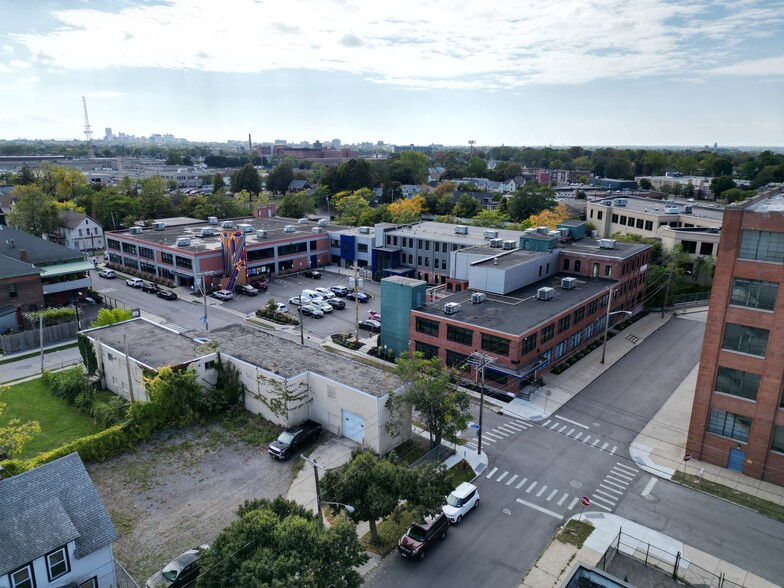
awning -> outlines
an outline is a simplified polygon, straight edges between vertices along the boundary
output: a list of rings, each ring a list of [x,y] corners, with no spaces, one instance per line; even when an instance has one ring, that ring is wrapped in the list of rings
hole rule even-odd
[[[41,278],[55,277],[74,273],[88,271],[94,269],[94,265],[91,261],[83,260],[73,260],[75,261],[63,262],[63,263],[40,266],[41,272]]]

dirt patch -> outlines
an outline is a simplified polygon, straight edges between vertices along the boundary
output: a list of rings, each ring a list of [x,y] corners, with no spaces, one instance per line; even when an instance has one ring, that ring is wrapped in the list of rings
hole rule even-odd
[[[115,556],[140,585],[163,565],[187,549],[213,540],[216,535],[235,518],[237,507],[246,499],[285,495],[295,474],[288,462],[280,463],[273,460],[266,453],[266,442],[247,443],[249,439],[259,441],[270,437],[270,431],[251,423],[242,429],[213,424],[163,432],[130,452],[101,464],[88,465],[88,470],[121,538],[113,546]]]

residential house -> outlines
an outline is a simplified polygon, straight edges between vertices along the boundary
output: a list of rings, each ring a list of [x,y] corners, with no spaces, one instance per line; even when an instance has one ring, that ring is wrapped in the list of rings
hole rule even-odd
[[[99,250],[103,251],[104,247],[103,229],[101,225],[85,214],[72,211],[61,211],[60,216],[60,225],[56,233],[49,236],[49,240],[53,241],[78,251],[94,251]]]
[[[312,185],[306,180],[297,179],[293,179],[288,186],[286,191],[290,193],[295,192],[300,192],[311,189]]]
[[[78,454],[74,453],[33,469],[0,481],[0,588],[40,588],[74,586],[81,588],[103,588],[117,585],[111,544],[118,539],[118,534]]]

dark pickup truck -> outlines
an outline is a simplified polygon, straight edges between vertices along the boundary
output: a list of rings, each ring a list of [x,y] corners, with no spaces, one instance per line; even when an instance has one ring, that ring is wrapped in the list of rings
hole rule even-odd
[[[287,430],[280,434],[277,440],[269,445],[268,452],[274,459],[285,460],[289,458],[302,447],[310,441],[316,438],[322,430],[322,425],[313,421],[307,420],[301,424]]]

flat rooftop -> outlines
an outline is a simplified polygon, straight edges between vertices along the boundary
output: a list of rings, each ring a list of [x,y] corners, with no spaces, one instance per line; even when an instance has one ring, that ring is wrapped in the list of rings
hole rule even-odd
[[[602,202],[613,202],[612,206],[607,208],[612,208],[613,212],[620,214],[622,210],[626,209],[632,212],[641,212],[663,216],[674,216],[677,214],[697,218],[719,221],[723,220],[723,207],[719,204],[712,204],[696,202],[689,203],[676,201],[677,213],[665,213],[664,210],[667,205],[665,200],[652,199],[646,198],[637,198],[629,196],[615,195],[612,197],[602,198],[590,201],[589,204],[594,205],[601,205]],[[627,202],[626,206],[620,206],[614,203],[617,198],[625,198]],[[692,206],[692,213],[684,213],[684,205]]]
[[[615,249],[604,249],[599,246],[599,240],[587,237],[574,241],[567,241],[559,243],[558,247],[565,252],[571,252],[594,253],[609,257],[614,257],[620,259],[625,259],[653,247],[649,244],[615,241]]]
[[[174,218],[171,227],[165,220],[161,221],[166,225],[161,231],[151,227],[143,229],[142,233],[133,234],[126,230],[105,232],[106,238],[118,235],[153,244],[175,247],[189,253],[221,250],[220,233],[226,231],[236,231],[238,224],[251,225],[252,229],[246,235],[246,244],[253,248],[263,247],[265,242],[304,237],[314,235],[313,229],[317,227],[323,232],[341,230],[346,227],[331,224],[321,227],[317,221],[310,221],[306,224],[299,224],[298,220],[279,217],[267,218],[251,218],[219,219],[217,225],[196,219]],[[190,245],[184,246],[175,245],[178,238],[190,238]],[[267,230],[267,236],[263,239],[256,236],[255,231],[261,229]],[[212,236],[200,236],[203,229],[213,229]],[[284,227],[294,227],[293,231],[285,232]],[[221,227],[224,222],[231,223],[231,227]]]
[[[429,315],[434,319],[449,319],[515,336],[520,335],[549,322],[557,316],[570,309],[578,307],[597,295],[609,290],[617,281],[559,273],[505,295],[486,293],[486,300],[480,304],[471,304],[471,295],[475,290],[468,290],[451,295],[415,310]],[[551,287],[555,290],[553,300],[540,300],[536,298],[538,288]],[[577,284],[576,288],[565,290],[560,287],[561,279],[567,277],[577,277]],[[451,302],[461,303],[461,308],[457,313],[449,315],[444,313],[444,305]],[[556,334],[553,342],[559,342]]]
[[[774,212],[779,213],[784,212],[784,192],[780,192],[753,203],[748,208],[748,210],[759,213],[769,213]]]
[[[421,239],[440,240],[464,244],[468,246],[476,246],[481,245],[487,241],[484,235],[484,231],[497,231],[497,238],[517,241],[523,235],[522,231],[502,229],[490,229],[483,227],[467,226],[467,234],[457,234],[454,228],[461,225],[424,221],[388,231],[386,234],[395,236],[416,238]]]

